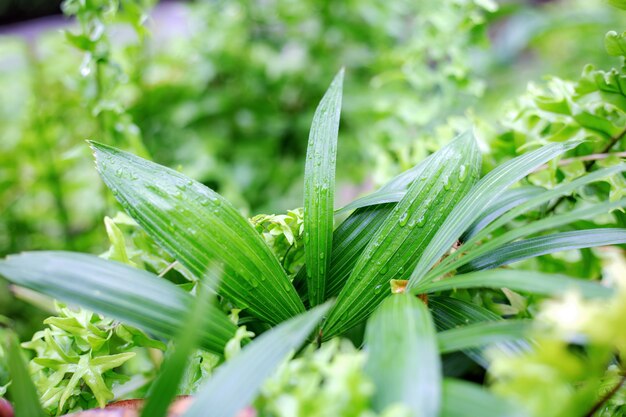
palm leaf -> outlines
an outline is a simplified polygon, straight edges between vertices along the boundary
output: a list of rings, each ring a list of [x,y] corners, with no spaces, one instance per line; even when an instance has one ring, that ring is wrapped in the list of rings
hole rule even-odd
[[[86,254],[50,251],[51,252],[28,252],[18,255],[11,256],[0,262],[0,273],[10,281],[16,284],[71,304],[79,305],[104,315],[138,327],[150,333],[170,339],[175,336],[184,325],[184,318],[193,297],[173,284],[148,272]],[[208,320],[205,328],[200,331],[201,345],[206,349],[221,355],[225,345],[235,334],[236,328],[219,308],[209,305],[207,313]]]
[[[532,321],[526,320],[497,320],[477,323],[454,328],[441,332],[437,334],[440,352],[445,353],[486,346],[491,344],[505,341],[523,339],[530,327]]]
[[[484,207],[488,207],[509,187],[543,164],[557,156],[578,145],[581,141],[571,141],[563,143],[552,143],[534,151],[515,158],[497,167],[478,182],[452,210],[433,238],[431,244],[426,248],[417,265],[413,271],[409,280],[407,289],[417,289],[425,280],[427,273],[432,267],[452,246],[460,237],[467,227],[479,218]]]
[[[451,209],[471,187],[478,175],[480,164],[480,154],[472,134],[467,132],[431,156],[424,165],[420,180],[414,181],[403,199],[396,206],[376,232],[359,258],[347,282],[338,296],[337,301],[324,325],[324,337],[328,338],[344,331],[366,319],[382,300],[390,294],[388,283],[392,278],[402,278],[405,272],[412,270],[422,252],[436,233],[438,224],[442,223]]]
[[[218,368],[210,380],[202,386],[196,396],[193,404],[183,417],[205,417],[209,412],[211,417],[233,417],[253,400],[264,381],[268,378],[293,350],[298,348],[312,331],[328,309],[329,305],[325,304],[319,306],[284,323],[261,335],[250,344],[245,347],[240,354]]]
[[[248,221],[223,197],[201,184],[175,171],[108,146],[91,142],[100,174],[107,185],[131,217],[135,219],[147,233],[169,253],[198,277],[202,277],[211,263],[217,260],[224,263],[224,273],[220,293],[240,308],[245,308],[253,315],[270,323],[278,323],[303,311],[304,307],[285,272],[270,249]]]
[[[342,96],[343,79],[344,73],[342,69],[331,84],[315,112],[309,138],[304,178],[304,237],[305,261],[308,266],[307,270],[307,286],[310,305],[316,305],[322,303],[325,297],[325,286],[332,245],[334,209],[335,170],[336,162],[337,142]]]
[[[380,306],[368,321],[365,338],[365,347],[369,356],[364,370],[372,379],[377,388],[372,399],[374,410],[381,411],[393,403],[400,403],[408,407],[415,416],[438,417],[441,399],[441,365],[439,356],[435,329],[430,313],[425,305],[418,298],[405,294],[398,294],[387,298]],[[392,341],[393,347],[389,346]]]
[[[423,288],[423,292],[430,293],[455,289],[472,288],[508,288],[512,290],[538,294],[555,296],[564,294],[567,290],[574,290],[589,298],[607,298],[613,294],[613,290],[594,282],[570,277],[558,274],[551,274],[531,271],[497,269],[480,271],[447,278],[426,284]]]
[[[569,250],[626,243],[626,229],[610,228],[601,228],[557,233],[518,241],[500,247],[484,255],[479,257],[459,268],[459,273],[464,273],[479,270],[496,268],[500,266],[530,258],[547,254]]]

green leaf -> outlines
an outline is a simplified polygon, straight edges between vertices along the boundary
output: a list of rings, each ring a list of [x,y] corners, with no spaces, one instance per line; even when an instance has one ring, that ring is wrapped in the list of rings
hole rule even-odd
[[[372,379],[376,387],[372,401],[375,411],[381,411],[392,404],[400,403],[408,407],[414,416],[435,417],[439,415],[441,399],[441,366],[437,343],[435,328],[430,313],[424,303],[415,297],[408,294],[397,294],[387,298],[374,313],[366,326],[365,345],[368,355],[365,371]]]
[[[145,405],[141,413],[141,417],[166,417],[169,406],[176,395],[181,381],[185,372],[187,363],[192,353],[198,344],[200,333],[196,330],[207,327],[208,307],[214,302],[215,293],[208,288],[217,288],[218,284],[214,282],[207,286],[202,281],[197,290],[197,294],[192,307],[185,319],[184,325],[180,328],[174,340],[174,351],[166,359],[160,369],[158,377],[151,388]],[[208,275],[207,280],[212,276]]]
[[[529,210],[560,196],[569,194],[580,187],[626,170],[626,163],[602,169],[586,175],[575,180],[539,194],[511,210],[477,233],[462,245],[460,249],[445,259],[427,275],[424,281],[428,282],[438,277],[448,274],[471,260],[517,238],[570,223],[577,220],[603,213],[622,206],[624,201],[619,201],[597,204],[589,207],[585,207],[561,214],[545,218],[514,229],[496,238],[483,242],[482,240],[487,239],[495,230]]]
[[[423,287],[423,291],[427,293],[466,288],[507,288],[512,290],[545,295],[561,295],[568,290],[576,290],[586,297],[593,298],[607,298],[613,294],[613,290],[595,282],[578,279],[558,274],[550,274],[531,271],[495,269],[475,272],[442,279],[428,284]]]
[[[621,9],[626,10],[626,0],[608,0],[608,3],[614,7]]]
[[[324,337],[329,338],[346,330],[366,319],[385,297],[390,294],[389,283],[390,279],[402,279],[406,271],[411,271],[419,258],[456,202],[470,189],[478,175],[480,167],[480,154],[473,135],[469,132],[462,135],[430,157],[425,164],[420,179],[413,182],[403,199],[396,206],[376,232],[359,258],[347,282],[338,297],[337,302],[324,325]]]
[[[22,356],[18,340],[12,333],[7,336],[7,361],[9,374],[11,377],[12,381],[8,389],[10,395],[14,406],[16,416],[40,417],[44,417],[45,414],[42,408],[38,394]]]
[[[304,178],[304,243],[307,278],[307,286],[310,305],[317,305],[324,301],[326,279],[331,253],[333,231],[334,209],[335,169],[336,164],[337,142],[341,107],[344,72],[343,68],[334,79],[315,112],[309,138]]]
[[[428,245],[411,275],[407,288],[410,290],[415,289],[424,282],[426,275],[431,268],[452,246],[459,238],[469,225],[478,219],[483,209],[491,204],[510,186],[523,178],[538,167],[557,156],[578,145],[581,141],[570,141],[563,143],[552,143],[533,151],[515,158],[497,167],[478,182],[452,210],[433,238],[432,243]]]
[[[622,32],[621,35],[614,31],[609,31],[605,36],[605,48],[608,54],[614,56],[622,56],[626,55],[626,32]]]
[[[453,379],[444,379],[443,384],[443,400],[440,417],[524,417],[526,416],[516,405],[498,397],[476,384],[464,381]]]
[[[491,344],[504,341],[522,339],[528,331],[532,322],[528,320],[500,320],[498,321],[484,322],[466,325],[441,332],[437,334],[440,352],[445,353],[479,347],[484,347]]]
[[[175,171],[114,148],[91,142],[100,175],[128,214],[136,220],[147,233],[184,266],[198,277],[202,277],[211,263],[217,260],[224,263],[224,273],[220,293],[240,308],[247,308],[251,314],[270,323],[278,323],[304,311],[304,307],[285,272],[270,249],[248,221],[223,197],[201,184]]]
[[[312,331],[328,309],[329,303],[317,307],[286,322],[261,335],[243,349],[239,355],[219,367],[209,381],[200,388],[190,409],[185,413],[183,417],[205,417],[210,409],[210,417],[233,417],[253,400],[264,381],[268,378],[293,350],[298,348]]]
[[[509,210],[545,191],[542,187],[524,186],[505,191],[499,198],[482,212],[480,216],[464,233],[460,239],[463,243],[468,240],[493,221]]]
[[[450,329],[454,329],[460,326],[464,326],[489,322],[499,322],[504,321],[499,315],[478,305],[462,300],[446,296],[429,296],[429,304],[437,329],[444,332]],[[527,348],[527,343],[523,341],[503,341],[490,346],[490,349],[499,351],[502,355],[509,355],[518,354]],[[487,368],[489,364],[488,360],[484,357],[482,348],[466,348],[462,352],[483,367]]]
[[[526,259],[547,254],[569,250],[609,245],[626,243],[626,229],[610,228],[601,228],[557,233],[522,240],[505,245],[473,260],[459,269],[459,274],[478,270],[489,269]]]
[[[515,228],[497,237],[473,246],[470,249],[463,246],[464,252],[460,258],[455,256],[456,260],[453,262],[447,262],[445,268],[440,270],[444,274],[458,268],[462,271],[462,266],[482,256],[487,256],[498,248],[521,237],[529,235],[571,223],[576,221],[606,213],[615,208],[626,206],[626,199],[614,202],[607,202],[584,207],[535,221],[523,226]]]
[[[184,324],[183,320],[193,297],[173,284],[148,272],[86,254],[49,251],[51,252],[28,252],[18,255],[11,256],[0,262],[0,273],[11,282],[68,303],[78,305],[137,327],[154,334],[170,339],[175,336]],[[227,341],[235,335],[236,327],[218,307],[209,306],[207,315],[210,319],[201,334],[201,345],[208,350],[221,355]]]

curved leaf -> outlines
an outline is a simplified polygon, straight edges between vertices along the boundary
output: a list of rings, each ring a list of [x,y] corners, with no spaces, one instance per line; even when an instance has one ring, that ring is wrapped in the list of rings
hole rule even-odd
[[[509,187],[546,162],[574,147],[581,143],[580,141],[571,141],[563,143],[552,143],[544,146],[534,151],[517,157],[497,167],[478,182],[452,210],[433,238],[431,244],[427,247],[410,277],[407,289],[418,291],[419,286],[425,282],[426,275],[434,264],[447,252],[463,233],[480,215],[483,208],[489,206]]]
[[[224,263],[224,274],[219,292],[240,308],[247,308],[251,314],[270,323],[278,323],[303,311],[304,307],[285,272],[270,249],[248,221],[223,197],[201,184],[175,171],[114,148],[91,142],[99,171],[104,181],[124,208],[154,240],[196,276],[201,277],[216,260]]]
[[[346,330],[366,319],[385,297],[389,296],[389,280],[403,277],[406,271],[412,270],[415,264],[456,202],[470,189],[478,175],[480,167],[480,154],[472,133],[465,133],[430,157],[424,165],[421,178],[413,182],[402,201],[398,203],[376,232],[359,258],[347,282],[338,296],[337,301],[324,325],[324,337],[329,338]]]
[[[530,258],[542,255],[568,250],[626,243],[626,229],[608,228],[601,228],[557,233],[518,241],[500,247],[484,255],[479,257],[459,268],[459,273],[465,273],[473,271],[496,268],[500,266]]]
[[[266,380],[294,349],[298,348],[312,331],[328,309],[329,305],[324,304],[285,322],[258,337],[235,357],[218,368],[210,379],[200,389],[196,395],[192,405],[182,417],[206,417],[208,409],[211,417],[233,417],[253,400],[262,384]]]
[[[497,269],[480,271],[456,276],[429,283],[423,287],[423,291],[428,293],[465,288],[508,288],[512,290],[545,295],[561,295],[568,290],[576,290],[586,297],[595,298],[603,298],[610,297],[614,291],[595,282],[579,279],[557,274],[552,274],[530,271]]]
[[[523,339],[525,335],[528,331],[532,322],[529,320],[498,320],[471,324],[450,329],[437,334],[440,352],[446,353],[473,348],[486,346],[495,343],[512,340]]]
[[[415,416],[438,417],[441,400],[441,365],[437,345],[436,333],[430,313],[424,303],[415,297],[408,294],[398,294],[387,298],[374,313],[368,322],[365,337],[365,345],[368,355],[365,371],[377,386],[372,399],[374,410],[381,411],[391,404],[400,403],[408,407]],[[392,341],[393,347],[389,346]]]
[[[41,404],[40,399],[25,362],[22,356],[20,347],[16,336],[12,334],[7,334],[7,362],[9,374],[12,381],[8,389],[15,408],[15,416],[44,417],[45,414]]]
[[[180,328],[184,326],[183,320],[193,297],[173,284],[148,272],[130,267],[117,262],[105,260],[95,256],[69,252],[51,252],[29,252],[11,256],[0,262],[0,274],[16,284],[71,304],[76,304],[104,315],[138,327],[148,332],[170,339],[175,336]],[[207,315],[207,324],[201,333],[201,345],[208,350],[221,355],[227,341],[235,335],[236,327],[218,307],[209,305]]]
[[[344,71],[342,69],[335,78],[320,103],[314,115],[310,132],[304,177],[304,239],[305,261],[307,265],[307,286],[310,305],[316,305],[322,303],[325,297],[325,290],[326,278],[331,253],[334,215],[334,198],[337,143],[342,97],[342,92]]]

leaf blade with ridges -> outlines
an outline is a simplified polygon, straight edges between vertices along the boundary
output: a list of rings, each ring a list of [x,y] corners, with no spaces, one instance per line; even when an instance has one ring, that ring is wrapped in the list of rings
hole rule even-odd
[[[380,411],[395,403],[400,403],[408,407],[415,416],[438,416],[441,399],[441,366],[437,343],[435,328],[429,311],[422,301],[408,294],[398,294],[387,298],[378,308],[368,321],[365,338],[365,348],[368,354],[365,370],[376,386],[372,402],[374,409]],[[393,341],[393,349],[389,345],[389,341]]]
[[[13,283],[71,304],[75,304],[104,315],[138,327],[146,331],[169,339],[175,336],[178,330],[183,324],[181,320],[193,300],[192,296],[171,283],[148,272],[130,267],[117,262],[105,260],[95,256],[69,252],[28,252],[11,256],[0,262],[0,274]],[[211,317],[202,335],[201,345],[208,350],[221,355],[225,345],[235,334],[236,328],[219,308],[210,305],[207,315]]]
[[[270,249],[248,221],[223,197],[201,184],[175,171],[106,145],[91,142],[99,172],[107,185],[124,208],[156,242],[196,276],[202,277],[210,264],[217,260],[224,263],[224,274],[219,293],[241,308],[246,308],[253,315],[270,323],[278,323],[304,311],[304,307],[284,270]]]
[[[334,213],[334,197],[337,142],[341,106],[344,71],[342,69],[334,79],[315,112],[311,127],[307,151],[304,179],[304,235],[305,263],[309,266],[306,270],[309,301],[312,306],[324,302],[326,277],[330,260],[332,244]]]

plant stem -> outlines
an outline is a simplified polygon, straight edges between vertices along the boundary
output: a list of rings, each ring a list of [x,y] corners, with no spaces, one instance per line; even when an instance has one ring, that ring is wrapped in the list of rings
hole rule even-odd
[[[616,385],[599,400],[584,417],[591,417],[597,412],[619,391],[626,381],[626,374],[624,374]]]

